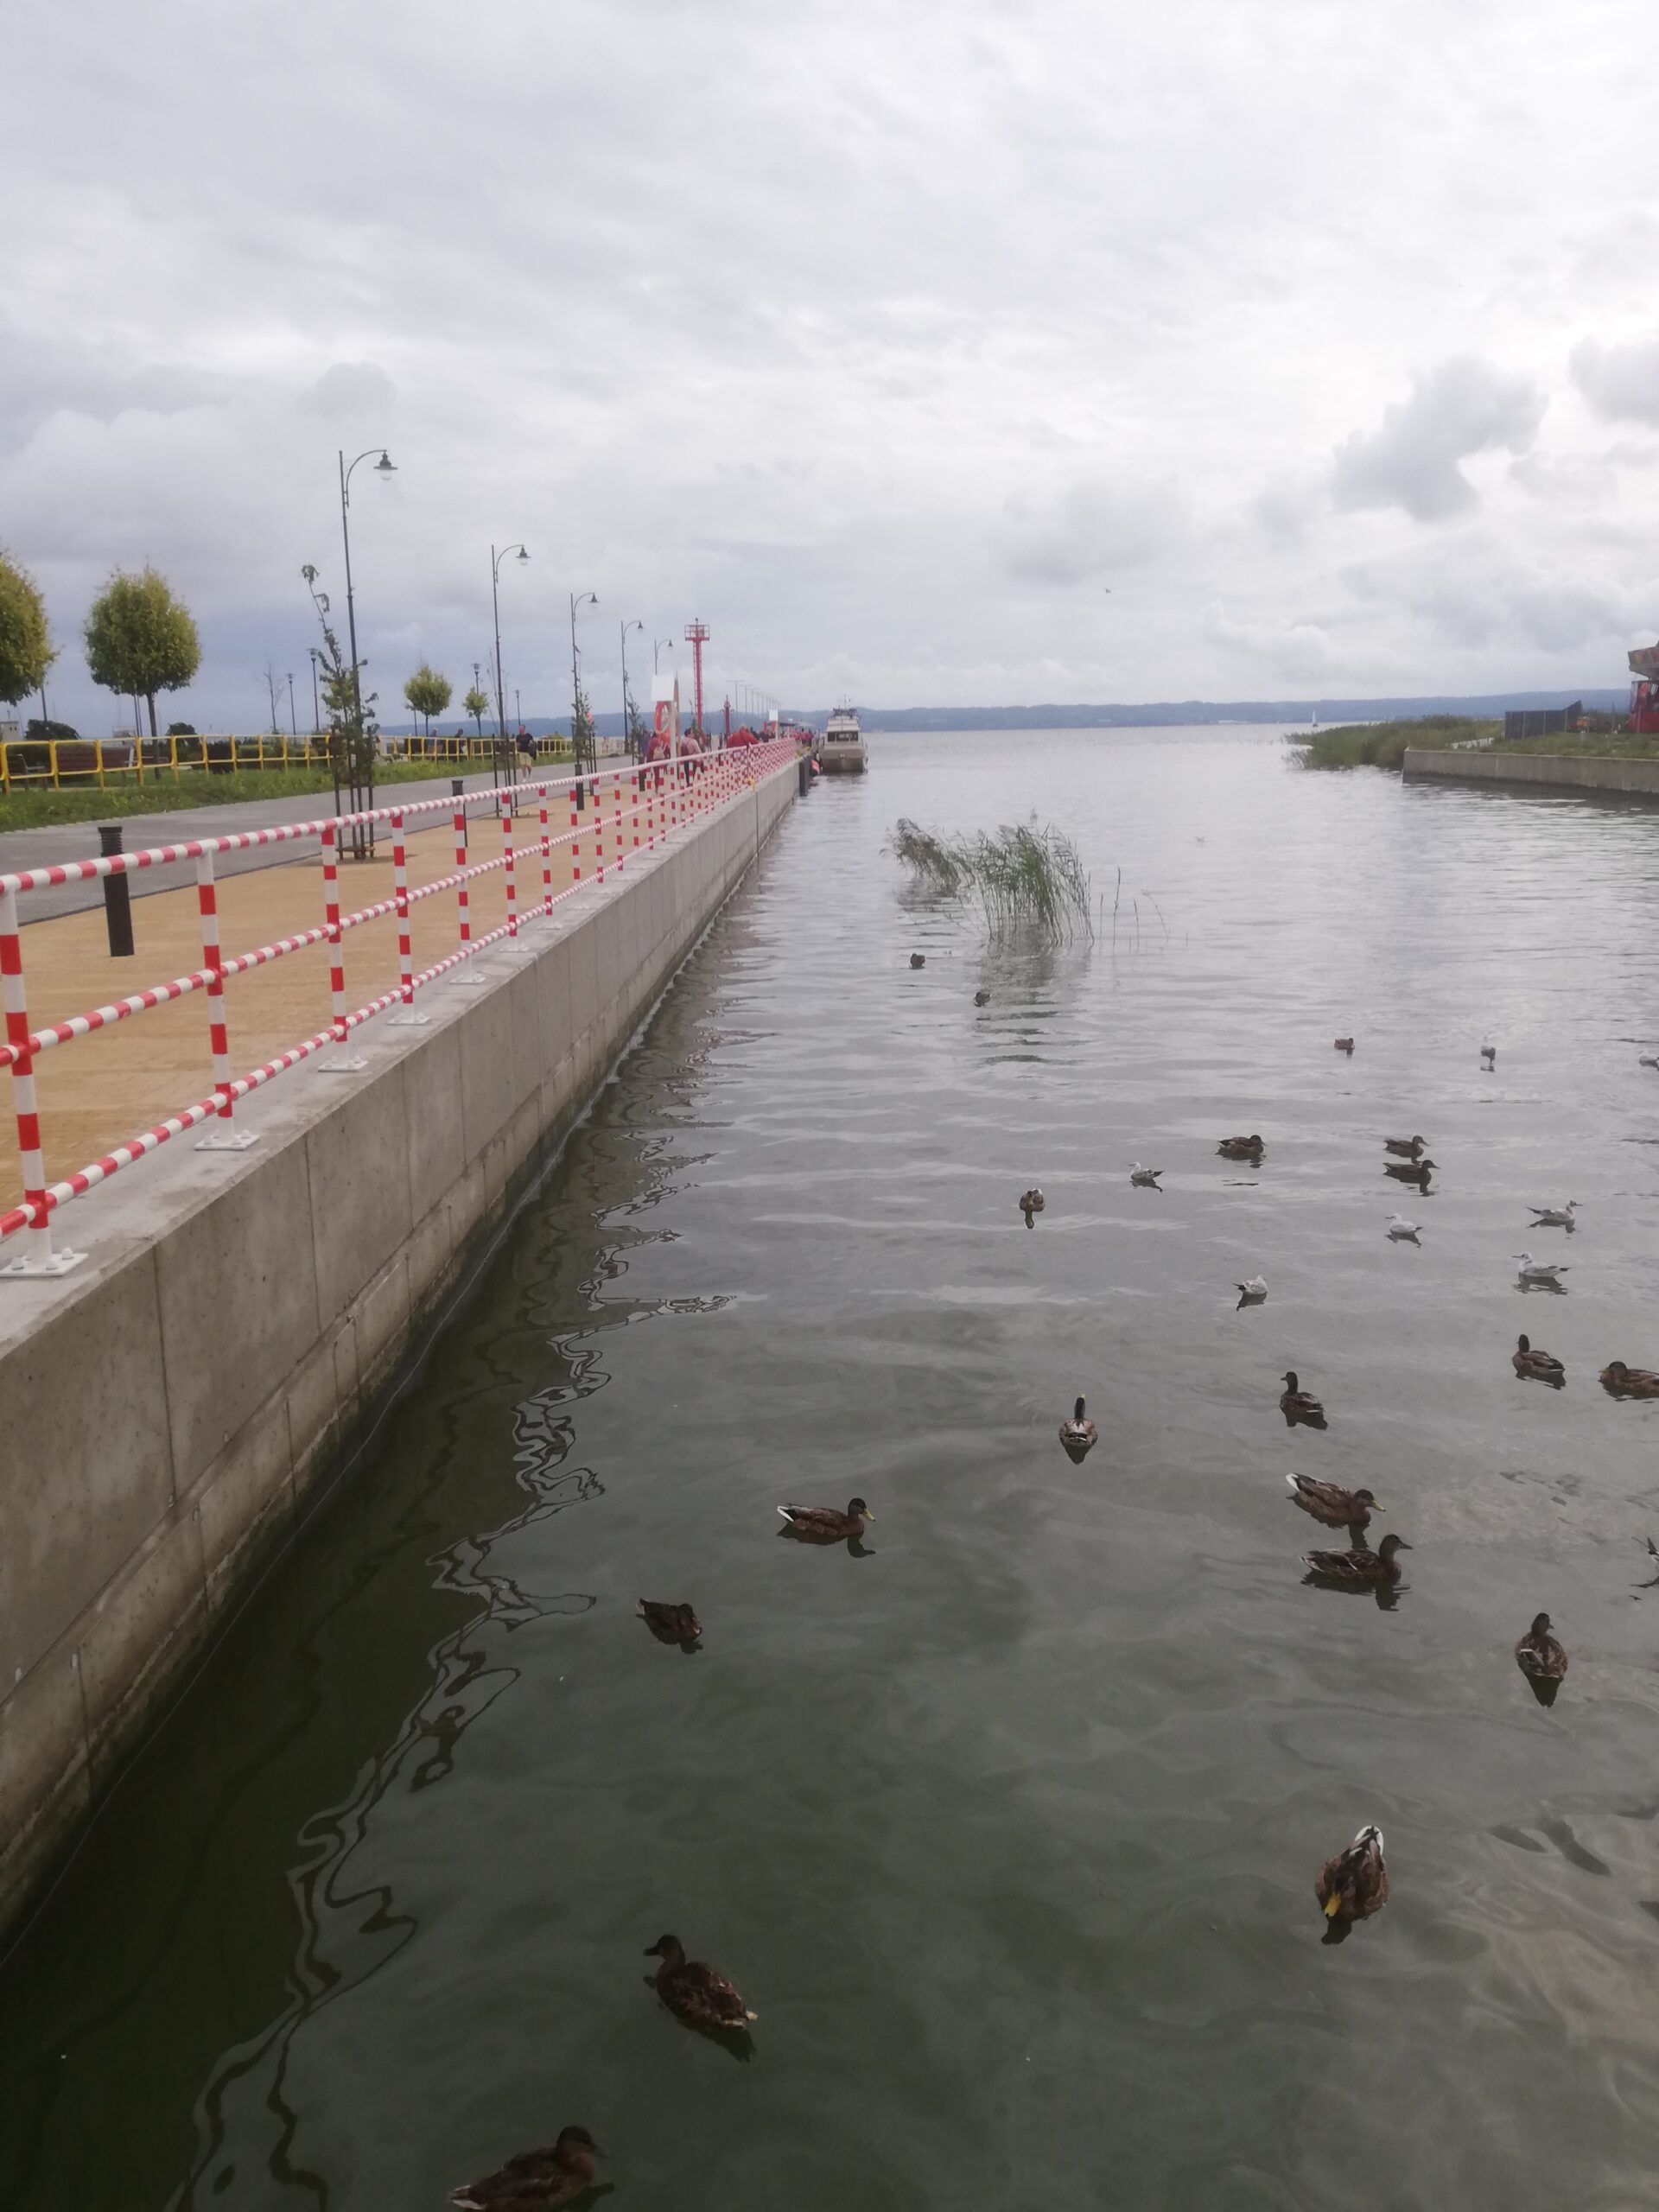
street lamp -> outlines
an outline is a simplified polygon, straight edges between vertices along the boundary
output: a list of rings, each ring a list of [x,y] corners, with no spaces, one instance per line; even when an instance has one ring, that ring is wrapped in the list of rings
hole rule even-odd
[[[287,676],[290,708],[290,734],[296,738],[297,734],[294,693],[294,677],[292,672],[289,672]]]
[[[677,642],[671,639],[653,641],[653,674],[657,674],[658,668],[658,655],[661,648],[665,645],[671,646]]]
[[[372,807],[373,770],[363,742],[364,723],[360,684],[360,671],[354,624],[354,595],[349,549],[349,482],[357,465],[375,454],[376,448],[368,448],[346,465],[341,448],[338,452],[340,474],[343,544],[347,588],[348,635],[351,648],[354,725],[346,764],[353,812]],[[352,852],[358,860],[373,856],[373,828],[354,823],[352,832]],[[383,480],[396,471],[385,448],[381,448],[372,472]],[[369,770],[365,783],[362,780],[365,766]]]
[[[506,757],[506,744],[499,608],[499,579],[500,563],[515,552],[520,565],[527,565],[530,557],[524,545],[521,543],[502,549],[499,554],[493,544],[491,550],[492,562],[499,737],[505,766]]]
[[[321,656],[319,649],[314,646],[308,649],[311,663],[314,692],[314,735],[321,735],[320,698],[318,686],[318,670]]]
[[[591,742],[585,747],[582,741],[581,724],[581,694],[579,677],[579,654],[576,634],[576,611],[584,603],[599,604],[596,594],[588,590],[580,594],[571,594],[569,597],[573,684],[573,762],[576,773],[576,789],[578,807],[582,804],[581,779],[585,756],[589,774],[595,767],[595,756]]]
[[[623,710],[623,734],[625,745],[631,757],[633,751],[632,704],[630,696],[626,657],[626,638],[630,629],[644,632],[644,623],[638,620],[622,621],[620,626]]]

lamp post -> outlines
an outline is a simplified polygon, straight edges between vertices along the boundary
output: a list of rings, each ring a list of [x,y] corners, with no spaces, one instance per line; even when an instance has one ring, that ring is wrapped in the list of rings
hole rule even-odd
[[[493,545],[491,550],[492,561],[499,739],[504,750],[506,743],[499,606],[499,580],[500,563],[515,552],[521,566],[528,563],[530,556],[524,545],[521,543],[504,548],[499,552]]]
[[[623,730],[624,742],[631,758],[633,753],[632,718],[626,660],[626,637],[631,629],[644,632],[644,623],[638,620],[622,621],[620,626],[623,713]]]
[[[653,676],[658,672],[658,655],[662,645],[672,645],[675,642],[672,639],[658,640],[653,639]]]
[[[290,734],[296,739],[297,732],[294,694],[294,677],[292,672],[289,672],[287,676],[290,708]]]
[[[354,594],[349,548],[349,482],[355,467],[378,450],[370,448],[346,465],[341,448],[338,453],[340,488],[343,547],[347,588],[348,629],[352,663],[354,722],[348,767],[353,812],[372,805],[372,771],[370,767],[365,786],[362,779],[367,749],[363,745],[364,722],[360,684],[360,671],[354,625]],[[352,829],[353,857],[362,858],[372,855],[372,831],[358,823]],[[385,448],[381,448],[372,472],[383,480],[396,470]]]
[[[582,734],[579,658],[576,632],[576,613],[580,606],[586,603],[599,604],[596,594],[590,590],[579,594],[570,594],[569,598],[573,686],[573,765],[576,772],[577,806],[583,804],[582,779],[585,760],[588,773],[593,774],[596,761],[596,753],[592,738],[584,745]]]
[[[318,667],[320,658],[319,649],[311,646],[308,650],[311,663],[314,692],[314,735],[321,735],[320,696],[318,688]]]

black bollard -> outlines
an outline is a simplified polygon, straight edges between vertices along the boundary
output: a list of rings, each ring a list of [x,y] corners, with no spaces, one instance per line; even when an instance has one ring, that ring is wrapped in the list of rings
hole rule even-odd
[[[135,950],[131,919],[130,881],[125,872],[105,875],[103,882],[109,953],[113,957],[134,957]],[[123,826],[119,823],[99,825],[101,858],[120,855],[123,849]]]

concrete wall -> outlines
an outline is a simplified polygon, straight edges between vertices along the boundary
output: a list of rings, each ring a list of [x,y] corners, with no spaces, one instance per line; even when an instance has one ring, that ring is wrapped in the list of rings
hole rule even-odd
[[[582,1110],[675,968],[749,867],[796,791],[792,766],[602,886],[588,886],[525,933],[524,951],[493,949],[476,963],[495,978],[484,990],[438,982],[419,996],[430,1028],[387,1029],[384,1017],[353,1035],[369,1067],[351,1077],[298,1068],[237,1109],[261,1137],[245,1154],[200,1154],[178,1141],[56,1215],[54,1233],[90,1255],[76,1272],[52,1281],[0,1282],[0,1923],[19,1906],[34,1878],[95,1800],[124,1749],[262,1555],[290,1529],[307,1490],[346,1453],[421,1325],[546,1152]]]
[[[1436,780],[1559,792],[1583,792],[1659,799],[1659,760],[1599,758],[1491,752],[1484,750],[1425,750],[1412,748],[1404,753],[1403,774],[1408,780]]]

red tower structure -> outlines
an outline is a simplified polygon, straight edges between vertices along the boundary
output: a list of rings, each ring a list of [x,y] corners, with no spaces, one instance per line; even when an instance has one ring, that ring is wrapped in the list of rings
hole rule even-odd
[[[696,619],[685,627],[685,640],[692,645],[694,654],[695,728],[700,740],[703,734],[702,647],[711,635],[709,626],[699,619]]]

